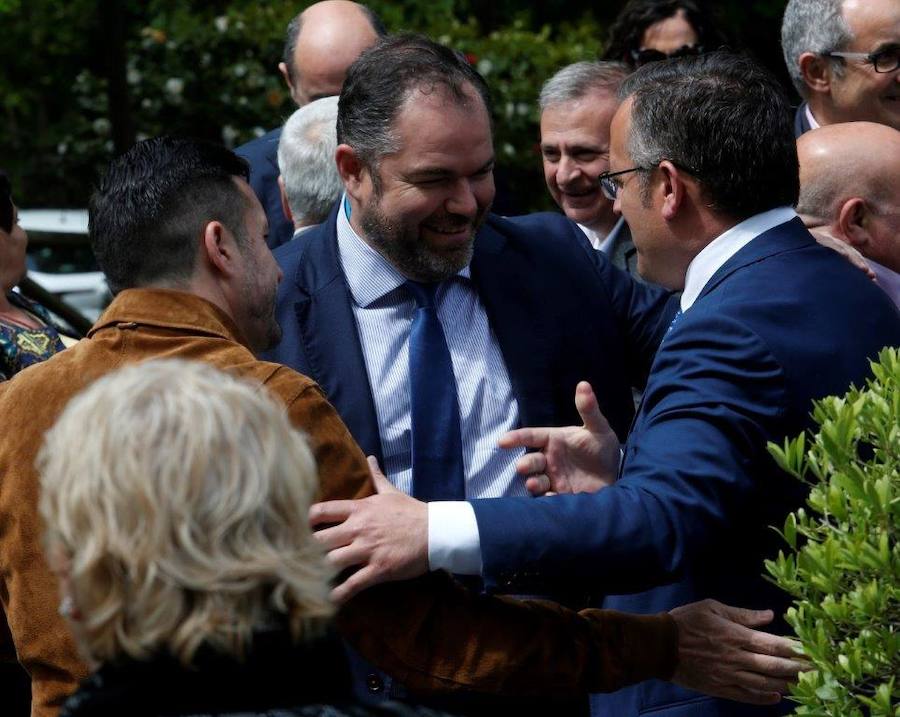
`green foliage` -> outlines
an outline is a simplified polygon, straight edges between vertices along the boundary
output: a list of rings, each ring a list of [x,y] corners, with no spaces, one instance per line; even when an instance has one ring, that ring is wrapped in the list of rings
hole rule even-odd
[[[797,634],[814,669],[802,674],[792,694],[799,705],[795,714],[826,717],[900,716],[900,476],[900,349],[884,349],[873,368],[874,376],[865,389],[852,389],[845,397],[830,397],[816,403],[813,414],[820,431],[808,441],[803,435],[780,446],[770,445],[769,450],[783,469],[811,485],[807,510],[801,508],[787,517],[782,534],[790,549],[765,565],[778,584],[795,598],[786,618]]]
[[[55,204],[84,206],[95,178],[114,153],[115,123],[129,124],[131,141],[163,133],[181,133],[238,145],[282,123],[295,108],[277,70],[288,20],[310,3],[260,3],[249,0],[191,2],[123,0],[127,93],[126,105],[116,113],[109,100],[110,70],[104,48],[110,29],[97,4],[83,0],[31,0],[27,3],[0,0],[15,21],[11,24],[16,51],[2,50],[5,70],[0,86],[4,101],[6,131],[0,133],[0,164],[12,172],[17,194],[25,207]],[[469,12],[465,0],[437,0],[429,2],[379,0],[368,3],[381,15],[390,29],[420,31],[464,52],[487,78],[494,96],[498,160],[512,175],[516,195],[523,196],[522,206],[541,206],[545,193],[540,172],[536,99],[542,82],[564,64],[598,55],[602,31],[592,19],[533,29],[527,11],[509,16],[503,25],[486,34]]]

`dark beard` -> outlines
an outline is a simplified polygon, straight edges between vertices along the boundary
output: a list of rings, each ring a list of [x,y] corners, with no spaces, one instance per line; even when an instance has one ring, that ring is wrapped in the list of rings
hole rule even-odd
[[[365,208],[361,213],[360,224],[365,236],[365,240],[405,276],[414,280],[427,283],[441,282],[455,275],[471,261],[475,234],[486,216],[487,209],[476,218],[470,241],[457,250],[438,253],[432,251],[415,235],[411,235],[405,231],[403,227],[390,220],[381,212],[378,203]]]

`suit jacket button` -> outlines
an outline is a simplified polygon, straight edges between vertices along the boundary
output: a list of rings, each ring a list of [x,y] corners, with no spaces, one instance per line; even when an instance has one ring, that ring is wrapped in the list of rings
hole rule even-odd
[[[381,693],[384,689],[384,684],[382,679],[377,673],[370,673],[366,678],[366,686],[370,693],[375,694]]]

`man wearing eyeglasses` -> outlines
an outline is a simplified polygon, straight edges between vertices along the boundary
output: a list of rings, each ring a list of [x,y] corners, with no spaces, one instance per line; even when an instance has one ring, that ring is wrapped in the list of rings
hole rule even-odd
[[[614,212],[612,203],[602,191],[597,178],[609,168],[609,126],[619,103],[617,96],[618,88],[631,70],[623,63],[608,61],[584,61],[565,66],[544,84],[539,98],[542,163],[546,185],[551,196],[566,216],[577,224],[595,249],[607,255],[615,265],[636,277],[636,255],[625,220]]]
[[[647,65],[628,77],[619,93],[624,98],[611,123],[610,168],[599,180],[631,227],[641,273],[649,280],[682,291],[680,308],[657,352],[643,401],[620,456],[616,440],[597,409],[583,411],[584,427],[517,429],[501,439],[499,446],[539,448],[516,462],[531,488],[580,493],[539,498],[476,499],[427,514],[428,543],[452,531],[459,536],[445,553],[428,562],[430,567],[480,575],[488,587],[532,592],[548,585],[578,585],[605,596],[602,605],[649,615],[710,593],[725,601],[739,597],[758,605],[787,606],[788,597],[762,578],[764,559],[776,555],[782,543],[769,526],[782,524],[787,513],[803,504],[804,486],[778,469],[765,447],[810,428],[812,399],[845,392],[851,383],[861,384],[870,371],[868,361],[885,345],[900,345],[900,315],[887,297],[864,274],[816,243],[792,208],[799,193],[798,162],[786,97],[775,79],[747,57],[714,53]],[[791,706],[749,707],[652,680],[606,695],[592,695],[592,713],[622,717],[707,717],[784,714]],[[388,528],[396,531],[406,553],[414,552],[408,496],[391,496]],[[351,515],[383,506],[386,495],[361,500]],[[368,581],[388,580],[379,561],[368,560]],[[365,550],[354,537],[353,550]]]
[[[790,0],[785,11],[782,27],[782,48],[786,64],[794,85],[804,101],[798,109],[795,118],[795,133],[798,137],[808,130],[831,124],[855,121],[870,121],[900,129],[900,4],[895,0]]]

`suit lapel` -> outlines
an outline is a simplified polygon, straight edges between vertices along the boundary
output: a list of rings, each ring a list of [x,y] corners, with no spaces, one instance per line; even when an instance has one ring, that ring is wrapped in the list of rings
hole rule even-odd
[[[295,280],[299,295],[293,309],[299,326],[299,336],[314,379],[318,382],[364,452],[382,459],[381,445],[373,399],[351,303],[352,299],[339,261],[335,221],[338,204],[323,227],[324,231],[309,240],[299,263]]]
[[[732,274],[742,268],[776,254],[810,245],[816,242],[806,229],[798,216],[790,221],[778,225],[756,237],[743,247],[719,268],[706,284],[696,300],[698,301],[711,292]]]
[[[525,265],[522,256],[510,242],[487,221],[479,231],[471,264],[472,279],[501,351],[519,407],[520,426],[554,425],[551,358],[545,347],[557,345],[556,333],[546,320],[541,304],[542,296],[527,284],[527,277],[533,274],[534,267]]]

